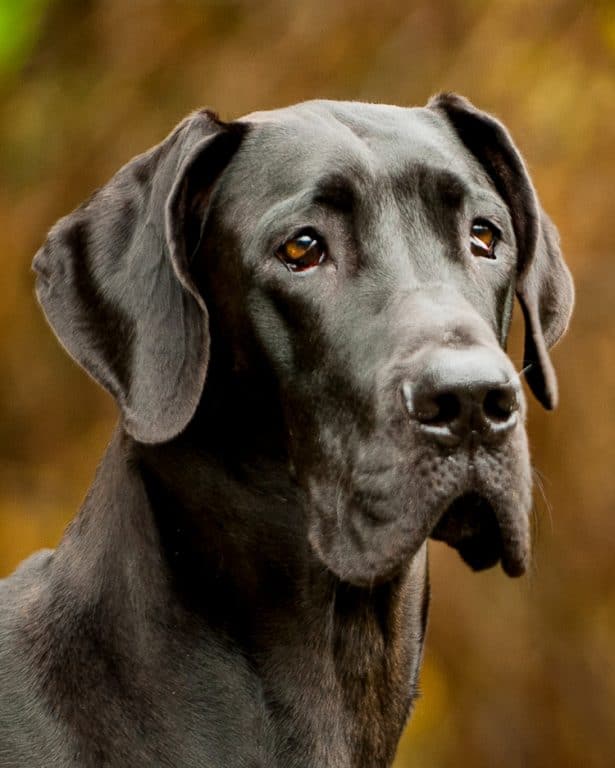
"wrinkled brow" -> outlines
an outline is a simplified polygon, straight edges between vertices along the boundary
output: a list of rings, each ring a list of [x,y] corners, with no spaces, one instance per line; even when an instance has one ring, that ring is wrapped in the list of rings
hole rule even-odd
[[[343,175],[339,173],[335,173],[327,176],[318,181],[314,188],[313,199],[316,204],[321,205],[342,213],[351,213],[355,205],[357,198],[357,194],[356,185]]]
[[[430,167],[424,164],[417,163],[408,165],[394,177],[394,188],[396,193],[404,196],[411,195],[417,195],[428,204],[439,204],[454,209],[460,208],[464,200],[468,196],[470,191],[468,186],[460,176],[446,169]]]

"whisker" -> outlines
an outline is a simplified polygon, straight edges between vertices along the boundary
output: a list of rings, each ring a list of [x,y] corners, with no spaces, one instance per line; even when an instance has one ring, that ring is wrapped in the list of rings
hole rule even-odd
[[[538,489],[543,500],[550,526],[550,531],[552,534],[554,529],[553,522],[553,508],[547,496],[545,486],[546,479],[542,475],[536,467],[532,466],[532,473],[536,486]]]
[[[514,377],[514,378],[519,379],[530,370],[532,364],[530,363],[518,371],[515,372]]]
[[[553,509],[547,495],[545,486],[547,481],[540,471],[533,465],[531,469],[534,482],[544,505],[549,523],[550,532],[553,533],[554,528],[553,519]],[[535,542],[538,538],[542,517],[534,505],[530,512],[531,541]],[[532,581],[533,577],[537,575],[539,568],[537,557],[532,557],[528,569],[528,584]]]

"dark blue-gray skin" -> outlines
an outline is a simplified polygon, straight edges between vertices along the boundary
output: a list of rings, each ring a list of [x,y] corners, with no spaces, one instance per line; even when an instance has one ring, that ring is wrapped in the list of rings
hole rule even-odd
[[[522,574],[528,563],[531,478],[520,375],[504,351],[515,293],[526,318],[525,375],[534,394],[549,409],[557,401],[556,382],[547,350],[564,334],[574,294],[553,227],[540,206],[522,160],[503,125],[456,95],[440,95],[422,109],[320,100],[224,123],[205,110],[190,115],[161,144],[130,162],[88,201],[54,227],[34,260],[38,299],[63,346],[116,400],[122,416],[83,505],[56,550],[37,553],[0,585],[0,766],[36,768],[165,766],[181,768],[378,768],[390,765],[416,694],[428,603],[427,539],[444,539],[476,570],[499,563],[510,576]]]

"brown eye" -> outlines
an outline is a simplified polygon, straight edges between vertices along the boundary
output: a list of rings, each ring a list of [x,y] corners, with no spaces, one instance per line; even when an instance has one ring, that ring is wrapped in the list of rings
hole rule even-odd
[[[478,219],[474,221],[471,228],[470,248],[473,255],[479,257],[495,259],[495,247],[498,241],[499,233],[497,229],[487,221]]]
[[[326,248],[324,242],[317,235],[308,232],[304,232],[287,241],[278,249],[277,253],[278,257],[282,260],[290,271],[297,272],[306,270],[316,266],[323,262],[326,257]]]

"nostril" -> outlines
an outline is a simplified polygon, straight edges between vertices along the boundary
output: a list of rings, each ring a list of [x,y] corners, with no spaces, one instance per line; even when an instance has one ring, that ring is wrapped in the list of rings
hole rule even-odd
[[[520,386],[501,358],[485,349],[455,350],[444,349],[431,352],[421,360],[421,370],[402,382],[401,391],[406,411],[422,435],[448,446],[457,445],[466,438],[474,443],[501,440],[511,433],[518,425],[523,402]]]
[[[453,393],[443,393],[426,398],[421,398],[417,404],[416,415],[417,420],[424,424],[434,426],[445,426],[450,424],[460,417],[462,408],[461,403],[457,395]]]
[[[508,421],[513,413],[517,410],[519,406],[516,391],[512,386],[493,388],[488,390],[483,401],[483,410],[486,417],[493,423],[504,423]]]

